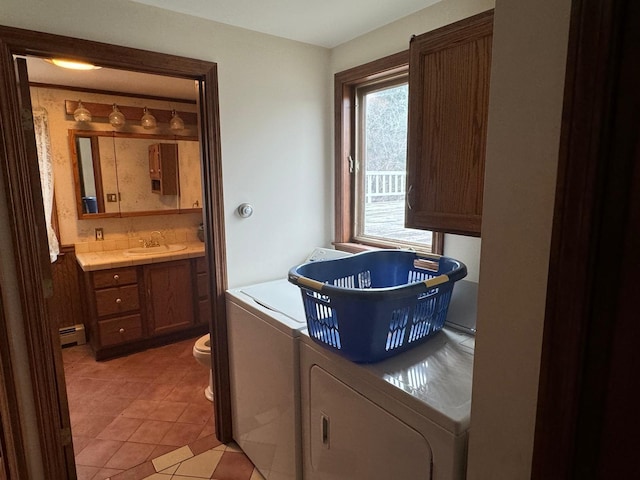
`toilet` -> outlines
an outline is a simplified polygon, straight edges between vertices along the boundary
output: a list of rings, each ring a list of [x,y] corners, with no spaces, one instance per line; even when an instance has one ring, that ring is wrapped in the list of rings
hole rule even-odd
[[[212,375],[211,368],[211,355],[210,334],[206,334],[196,340],[193,349],[193,356],[198,362],[209,370],[209,384],[204,391],[205,396],[209,401],[213,401]]]

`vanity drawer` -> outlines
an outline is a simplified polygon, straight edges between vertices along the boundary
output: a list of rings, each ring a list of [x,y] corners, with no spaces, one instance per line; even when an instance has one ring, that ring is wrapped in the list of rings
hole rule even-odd
[[[131,268],[113,269],[93,272],[93,286],[97,289],[137,283],[137,272],[135,267],[129,267]]]
[[[138,286],[134,284],[121,287],[104,289],[95,291],[96,307],[97,315],[100,317],[137,310],[139,309],[139,297]]]
[[[142,338],[142,323],[140,314],[134,315],[107,320],[99,321],[98,326],[101,343],[102,346],[109,346],[135,340]]]

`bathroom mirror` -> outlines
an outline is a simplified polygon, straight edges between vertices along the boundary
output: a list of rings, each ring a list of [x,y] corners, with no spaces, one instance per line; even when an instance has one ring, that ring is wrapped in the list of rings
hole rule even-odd
[[[200,211],[202,204],[199,142],[196,137],[159,135],[105,131],[69,130],[69,140],[75,184],[78,219],[164,214]],[[173,144],[177,152],[177,165],[173,176],[165,181],[176,182],[168,192],[158,192],[152,185],[152,179],[150,175],[149,146],[162,143]]]

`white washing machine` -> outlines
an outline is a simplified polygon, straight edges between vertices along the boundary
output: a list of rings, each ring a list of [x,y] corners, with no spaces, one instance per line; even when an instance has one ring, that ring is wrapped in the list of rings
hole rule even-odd
[[[261,473],[269,480],[298,480],[302,478],[301,467],[301,438],[299,368],[299,331],[307,327],[300,290],[285,279],[281,279],[240,288],[228,290],[226,294],[230,371],[233,437]],[[316,248],[305,261],[311,261],[341,257],[349,254],[330,249]]]
[[[301,478],[300,409],[299,396],[299,345],[297,340],[301,328],[307,327],[299,289],[284,279],[226,291],[229,352],[233,438],[267,480],[297,480]]]

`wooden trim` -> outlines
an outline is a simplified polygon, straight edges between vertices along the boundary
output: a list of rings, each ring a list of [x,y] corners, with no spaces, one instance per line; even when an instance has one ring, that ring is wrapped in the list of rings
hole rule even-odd
[[[209,292],[212,316],[210,324],[212,339],[212,354],[216,434],[219,440],[225,443],[232,440],[229,359],[227,337],[226,304],[225,293],[227,286],[226,256],[224,247],[226,243],[224,227],[225,222],[224,201],[222,186],[222,170],[220,134],[220,123],[218,95],[218,80],[217,65],[213,64],[203,77],[200,83],[199,104],[208,104],[211,108],[205,110],[201,118],[200,129],[202,149],[210,152],[209,160],[204,163],[202,172],[203,214],[208,267],[210,273]]]
[[[16,273],[22,286],[19,290],[26,337],[26,344],[36,409],[35,421],[40,433],[41,448],[45,471],[56,472],[61,479],[68,473],[61,433],[61,401],[58,394],[58,378],[56,374],[53,332],[46,305],[47,298],[52,295],[52,278],[49,255],[34,130],[32,122],[24,121],[23,112],[31,112],[30,95],[26,72],[26,60],[16,59],[17,71],[11,54],[5,50],[2,57],[2,74],[6,87],[2,89],[7,99],[2,115],[12,119],[7,132],[3,132],[7,144],[11,143],[12,152],[2,160],[7,188],[11,196],[8,207],[13,229]],[[1,103],[5,105],[5,98]]]
[[[200,102],[203,167],[203,181],[205,185],[205,215],[208,234],[207,247],[212,275],[212,297],[216,302],[210,327],[213,331],[215,355],[213,359],[217,437],[224,442],[231,441],[231,424],[224,291],[226,287],[226,272],[220,141],[216,65],[210,62],[38,32],[0,26],[0,122],[3,147],[0,151],[0,164],[3,171],[14,244],[16,248],[15,262],[20,282],[18,287],[21,294],[33,386],[33,397],[36,403],[36,423],[39,429],[45,471],[52,478],[67,478],[66,461],[59,423],[60,415],[69,416],[62,407],[57,388],[63,388],[64,381],[58,386],[54,368],[51,325],[45,309],[43,278],[51,278],[43,275],[40,257],[46,254],[37,233],[37,226],[42,219],[42,208],[33,203],[34,168],[25,155],[27,144],[22,134],[20,110],[18,104],[18,89],[14,76],[13,55],[62,56],[118,69],[198,80],[202,89]],[[24,471],[18,478],[29,478]]]
[[[407,50],[334,74],[334,127],[335,147],[334,154],[335,158],[334,237],[334,244],[341,244],[354,243],[355,234],[352,220],[356,214],[354,202],[354,184],[351,180],[349,170],[349,158],[355,159],[355,110],[356,100],[355,86],[367,83],[374,83],[389,76],[408,72],[409,56],[409,51]],[[432,249],[434,253],[443,254],[444,238],[443,233],[434,232]]]
[[[108,118],[113,109],[113,104],[98,103],[92,102],[82,102],[83,106],[91,112],[93,118]],[[132,123],[139,122],[143,115],[144,111],[143,107],[136,107],[124,105],[116,103],[117,107],[125,117],[127,121]],[[149,112],[153,114],[158,123],[169,123],[172,117],[172,110],[168,110],[157,108],[149,108]],[[182,119],[186,125],[197,125],[197,113],[193,112],[175,111]],[[72,116],[78,105],[78,101],[70,100],[65,100],[65,114]]]
[[[23,446],[24,442],[21,430],[21,416],[16,395],[17,389],[13,372],[11,366],[12,362],[9,352],[10,346],[9,333],[6,328],[7,324],[4,311],[2,290],[0,286],[0,375],[3,380],[0,384],[0,450],[4,470],[0,472],[0,478],[5,478],[1,474],[5,474],[7,479],[14,479],[27,478],[27,469]],[[0,127],[3,124],[0,119]]]
[[[35,82],[30,82],[29,85],[35,88],[42,88],[78,92],[83,93],[128,97],[139,99],[155,100],[168,102],[194,105],[197,104],[195,100],[179,98],[140,94],[108,90],[87,88],[81,87]]]
[[[351,224],[351,219],[354,215],[353,206],[353,195],[351,183],[349,176],[349,157],[353,156],[355,123],[353,112],[355,108],[355,84],[375,80],[388,74],[400,73],[408,69],[409,54],[408,50],[335,74],[334,81],[335,175],[335,242],[350,242],[353,235]],[[344,212],[349,212],[348,217]]]
[[[155,134],[151,133],[125,132],[121,132],[110,130],[88,130],[68,129],[69,136],[97,137],[102,136],[120,138],[130,138],[156,140],[161,140],[180,141],[184,140],[189,141],[199,141],[198,136],[191,135]]]
[[[572,7],[559,164],[549,272],[532,470],[532,478],[639,478],[639,464],[633,460],[638,445],[632,438],[639,423],[634,387],[637,391],[638,349],[634,342],[640,334],[637,311],[639,245],[638,218],[640,179],[640,152],[638,115],[640,72],[637,60],[640,55],[640,9],[636,1],[575,0]]]
[[[91,152],[96,193],[96,197],[98,208],[98,212],[105,212],[105,207],[102,174],[102,170],[100,157],[99,144],[96,137],[92,137],[90,141],[92,150]],[[80,189],[81,182],[80,184],[76,185],[76,190]],[[77,157],[77,147],[75,150],[75,154]],[[79,210],[78,213],[83,212],[83,210]]]

